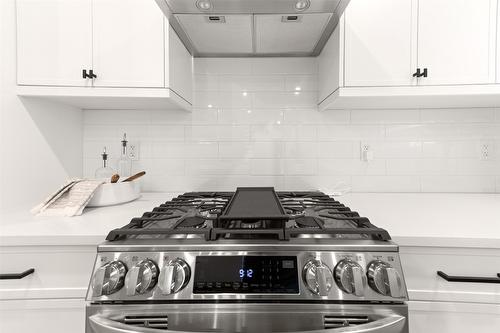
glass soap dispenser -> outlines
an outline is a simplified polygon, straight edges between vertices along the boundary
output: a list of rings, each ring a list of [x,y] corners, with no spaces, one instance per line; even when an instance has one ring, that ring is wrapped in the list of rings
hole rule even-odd
[[[106,147],[103,148],[103,153],[101,154],[102,158],[102,167],[98,168],[95,172],[95,178],[98,179],[103,179],[110,180],[113,174],[115,173],[113,169],[107,165],[108,163],[107,158],[108,160],[108,155],[106,151]]]
[[[122,148],[121,155],[118,161],[118,173],[120,177],[121,178],[125,178],[130,176],[131,174],[131,161],[128,156],[127,149],[127,145],[128,141],[127,140],[126,133],[124,133],[122,142]]]

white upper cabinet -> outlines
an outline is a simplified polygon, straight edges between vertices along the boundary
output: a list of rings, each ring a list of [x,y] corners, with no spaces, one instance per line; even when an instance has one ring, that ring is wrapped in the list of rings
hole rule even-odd
[[[163,70],[165,54],[164,37],[164,16],[154,1],[134,0],[92,0],[93,22],[93,69],[97,77],[94,81],[94,86],[103,87],[150,87],[155,88],[164,87],[164,75]]]
[[[186,48],[170,25],[165,26],[165,41],[167,58],[165,56],[165,76],[166,80],[165,85],[171,89],[175,93],[192,105],[193,83],[193,58]]]
[[[345,53],[344,86],[393,86],[410,85],[416,81],[411,75],[415,70],[415,57],[411,38],[415,31],[413,27],[415,19],[412,14],[412,4],[417,0],[351,0],[344,14],[345,20]]]
[[[340,54],[341,40],[341,29],[336,28],[325,45],[322,52],[318,57],[318,96],[319,104],[323,101],[330,95],[340,87],[341,83],[342,71],[342,67]]]
[[[175,33],[154,0],[17,0],[18,95],[50,99],[85,109],[122,108],[152,108],[167,109],[172,108],[190,110],[192,98],[192,57]]]
[[[495,83],[495,78],[496,0],[419,0],[418,13],[418,68],[428,68],[428,76],[420,78],[419,85],[474,84]]]
[[[497,46],[496,53],[497,51],[496,68],[496,72],[497,70],[496,77],[496,82],[500,84],[500,0],[497,4]]]
[[[31,0],[17,0],[17,81],[19,85],[46,85],[69,86],[86,86],[90,82],[82,77],[82,70],[92,69],[92,50],[91,45],[92,37],[91,2],[79,0],[53,0],[49,1]]]

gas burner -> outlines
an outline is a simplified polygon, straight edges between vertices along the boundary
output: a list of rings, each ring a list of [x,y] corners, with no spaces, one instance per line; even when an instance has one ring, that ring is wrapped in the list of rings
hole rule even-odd
[[[206,220],[207,219],[202,216],[189,216],[180,220],[177,226],[179,228],[202,228],[206,227]]]
[[[296,218],[295,219],[296,227],[301,228],[319,228],[317,229],[323,228],[324,222],[321,218],[313,216],[300,216]]]

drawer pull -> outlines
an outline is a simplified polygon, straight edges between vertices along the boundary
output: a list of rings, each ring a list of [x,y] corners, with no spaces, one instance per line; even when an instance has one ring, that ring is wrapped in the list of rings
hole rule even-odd
[[[497,273],[497,277],[481,277],[459,276],[450,276],[447,274],[441,271],[437,271],[437,275],[449,282],[461,282],[482,283],[500,283],[500,273]]]
[[[5,274],[0,274],[0,279],[21,279],[35,272],[35,268],[31,268],[21,273]]]

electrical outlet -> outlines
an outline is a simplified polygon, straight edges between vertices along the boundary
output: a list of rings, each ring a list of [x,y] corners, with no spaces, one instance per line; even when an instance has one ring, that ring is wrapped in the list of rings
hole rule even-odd
[[[481,142],[480,145],[480,159],[484,161],[490,160],[493,148],[493,144],[490,142]]]
[[[128,142],[127,149],[128,158],[133,161],[135,161],[139,160],[139,146],[140,146],[138,142]]]
[[[360,157],[362,161],[368,162],[372,160],[373,160],[374,156],[373,150],[369,144],[365,142],[361,142],[360,147]]]

